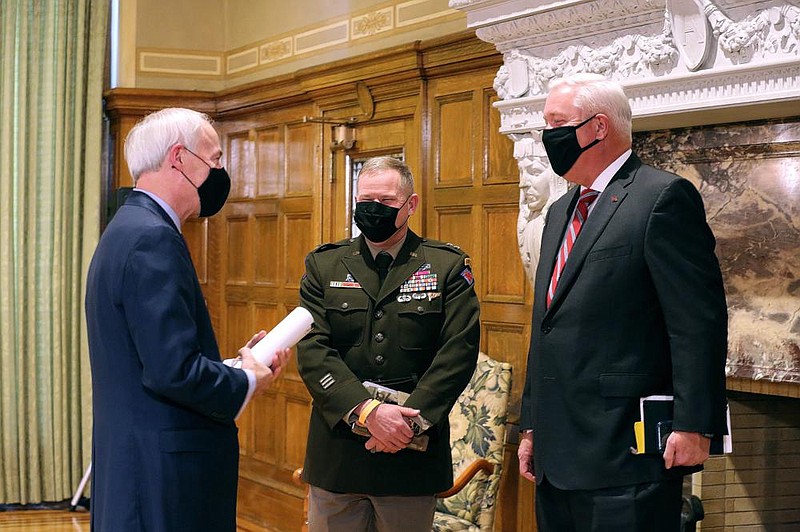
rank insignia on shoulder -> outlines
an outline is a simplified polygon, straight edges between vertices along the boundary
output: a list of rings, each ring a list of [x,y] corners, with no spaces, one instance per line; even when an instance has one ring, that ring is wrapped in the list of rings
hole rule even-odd
[[[458,250],[462,249],[457,245],[449,242],[448,242],[444,244],[448,246],[449,246]]]
[[[464,260],[464,265],[467,267],[471,267],[471,258],[469,257],[465,257]]]
[[[469,267],[465,267],[463,271],[460,274],[466,281],[470,286],[473,285],[474,281],[473,275],[470,268]]]

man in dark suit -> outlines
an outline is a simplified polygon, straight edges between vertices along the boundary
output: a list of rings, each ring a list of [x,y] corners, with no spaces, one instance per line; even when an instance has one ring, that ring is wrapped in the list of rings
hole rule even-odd
[[[278,353],[271,368],[257,362],[249,349],[266,334],[261,330],[240,351],[242,370],[223,365],[191,256],[180,231],[182,223],[192,216],[211,216],[222,208],[230,188],[230,178],[220,164],[220,140],[207,116],[187,109],[172,108],[148,115],[131,130],[125,142],[125,156],[136,186],[103,233],[90,266],[87,283],[86,308],[93,389],[93,471],[91,517],[93,532],[234,532],[236,528],[236,496],[238,477],[238,438],[234,420],[251,397],[264,391],[280,374],[288,358],[288,349]]]
[[[309,532],[335,531],[430,532],[435,508],[435,494],[452,486],[448,414],[474,372],[479,346],[479,307],[468,257],[454,245],[421,238],[408,229],[408,220],[419,204],[409,167],[395,158],[381,157],[367,160],[358,176],[355,220],[363,236],[321,246],[306,256],[306,273],[301,283],[301,302],[314,315],[314,329],[298,346],[298,369],[313,399],[303,478],[310,484]],[[371,381],[410,394],[403,407],[371,399],[361,381]],[[414,434],[408,422],[419,415],[428,444],[425,451],[408,448]],[[357,436],[351,429],[354,423],[369,431],[371,438]]]
[[[686,180],[643,164],[631,151],[631,109],[621,85],[587,73],[553,83],[543,110],[547,127],[541,137],[554,171],[578,186],[554,203],[548,212],[536,276],[528,370],[521,408],[520,475],[537,483],[536,504],[537,523],[540,531],[679,531],[682,474],[698,470],[709,455],[710,436],[726,431],[724,366],[727,348],[727,309],[714,238],[706,222],[702,199],[694,186]],[[634,442],[633,423],[639,419],[639,398],[654,394],[674,394],[674,424],[663,454],[632,455]]]

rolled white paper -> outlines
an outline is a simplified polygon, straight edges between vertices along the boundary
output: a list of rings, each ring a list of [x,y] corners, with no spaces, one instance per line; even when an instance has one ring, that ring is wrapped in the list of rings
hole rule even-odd
[[[276,351],[292,347],[310,331],[313,325],[313,318],[310,312],[302,307],[296,307],[263,338],[257,344],[250,349],[257,360],[264,365],[271,366]],[[223,362],[232,367],[241,367],[241,360],[235,359],[228,359]]]

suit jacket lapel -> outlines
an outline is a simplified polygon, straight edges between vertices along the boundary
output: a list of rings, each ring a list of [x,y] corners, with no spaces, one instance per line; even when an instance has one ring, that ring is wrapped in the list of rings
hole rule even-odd
[[[555,265],[558,252],[562,244],[564,235],[579,195],[579,190],[577,186],[572,192],[568,192],[566,196],[571,196],[569,200],[555,202],[549,209],[545,226],[543,231],[540,255],[540,262],[536,272],[535,293],[535,299],[534,304],[546,305],[546,295]],[[542,267],[545,263],[548,267]]]
[[[627,196],[626,188],[633,180],[641,162],[633,153],[631,156],[610,181],[603,193],[599,196],[570,253],[554,294],[550,309],[554,309],[569,290],[580,271],[589,253],[618,208]],[[558,244],[559,248],[563,238],[563,230]],[[574,207],[576,200],[569,203]],[[549,273],[552,275],[552,266]],[[576,196],[580,193],[576,192]]]

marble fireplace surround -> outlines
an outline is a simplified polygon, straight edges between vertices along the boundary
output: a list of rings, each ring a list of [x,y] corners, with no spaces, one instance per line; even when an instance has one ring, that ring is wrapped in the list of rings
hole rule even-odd
[[[725,278],[730,314],[728,376],[793,385],[790,396],[800,390],[800,2],[788,0],[764,1],[722,0],[450,0],[450,7],[466,12],[468,24],[480,39],[494,44],[505,57],[493,84],[501,100],[495,104],[501,115],[501,131],[514,141],[514,154],[520,169],[520,205],[518,241],[525,271],[531,279],[536,265],[542,221],[550,203],[567,190],[567,184],[551,171],[538,133],[544,125],[542,113],[548,83],[552,79],[579,72],[599,73],[622,82],[631,101],[634,118],[634,148],[645,161],[688,177],[704,195],[710,224],[718,238],[718,251]]]

